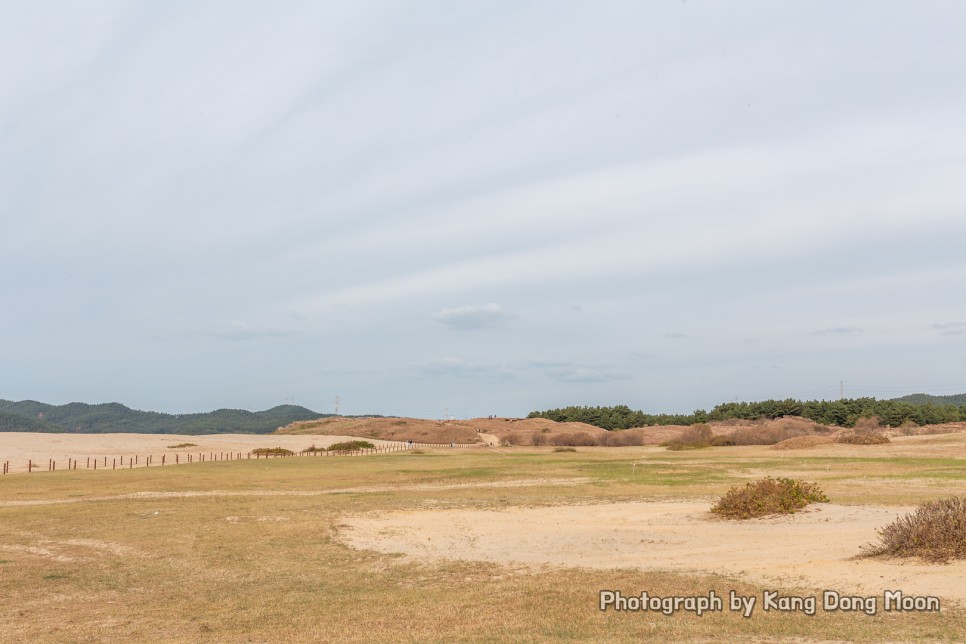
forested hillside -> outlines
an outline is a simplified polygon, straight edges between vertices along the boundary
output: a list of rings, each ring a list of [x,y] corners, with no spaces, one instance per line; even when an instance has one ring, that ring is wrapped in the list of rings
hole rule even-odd
[[[757,402],[731,402],[718,405],[710,411],[697,410],[691,414],[647,414],[622,405],[613,407],[571,407],[531,412],[528,418],[545,418],[559,422],[583,422],[611,430],[645,426],[670,425],[687,425],[695,423],[733,419],[753,420],[779,418],[783,416],[799,416],[822,424],[851,427],[859,418],[877,416],[883,425],[895,427],[911,422],[919,425],[966,421],[966,405],[922,403],[918,404],[901,400],[879,400],[872,397],[829,401],[768,400]],[[947,396],[943,399],[955,399],[961,396]]]
[[[921,393],[917,393],[897,398],[893,400],[915,404],[950,405],[959,407],[966,406],[966,394],[959,394],[939,396]]]
[[[159,433],[182,434],[245,433],[270,433],[280,427],[296,421],[313,420],[327,416],[300,406],[284,405],[257,412],[234,409],[222,409],[207,413],[173,414],[133,410],[119,403],[94,404],[72,403],[61,405],[51,405],[34,401],[15,401],[0,400],[0,431],[108,433]]]

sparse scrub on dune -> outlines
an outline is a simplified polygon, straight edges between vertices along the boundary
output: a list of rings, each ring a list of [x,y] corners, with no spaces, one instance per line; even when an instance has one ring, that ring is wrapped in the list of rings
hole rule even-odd
[[[876,445],[890,443],[890,439],[884,435],[868,433],[848,433],[836,437],[835,442],[837,443],[853,445]]]
[[[279,447],[273,448],[257,448],[252,450],[250,454],[257,455],[287,456],[295,454],[292,450]]]
[[[328,451],[353,451],[363,449],[370,449],[375,447],[375,445],[369,441],[359,440],[355,440],[351,441],[347,441],[332,444],[328,447]]]
[[[720,516],[731,519],[746,519],[779,514],[791,514],[813,502],[829,502],[828,497],[814,484],[786,478],[773,478],[770,477],[746,484],[744,487],[734,487],[715,503],[710,511]]]
[[[197,446],[197,444],[188,442],[178,444],[166,446],[170,449],[178,449]]]
[[[503,440],[506,444],[506,446],[528,446],[538,444],[533,440],[533,436],[526,432],[510,432]]]
[[[805,431],[795,428],[778,426],[776,427],[762,427],[740,428],[732,432],[731,436],[734,445],[773,445],[790,438],[803,435]]]
[[[924,503],[914,512],[898,519],[885,527],[879,530],[879,543],[866,546],[862,557],[917,557],[931,561],[944,562],[954,559],[966,559],[966,497],[952,497]]]
[[[787,439],[773,445],[773,449],[777,449],[781,450],[788,449],[804,449],[833,443],[835,441],[831,437],[823,436],[805,435],[807,436],[799,436]]]
[[[615,430],[598,436],[596,440],[597,444],[601,446],[615,447],[632,446],[640,446],[644,444],[644,435],[639,432],[627,430]]]
[[[684,430],[678,437],[666,441],[663,445],[670,450],[680,450],[705,448],[710,446],[713,437],[711,428],[708,424],[702,423],[698,423],[692,425]]]
[[[596,445],[596,441],[593,436],[585,432],[574,432],[572,433],[564,433],[553,435],[550,439],[550,444],[558,446],[592,446]]]

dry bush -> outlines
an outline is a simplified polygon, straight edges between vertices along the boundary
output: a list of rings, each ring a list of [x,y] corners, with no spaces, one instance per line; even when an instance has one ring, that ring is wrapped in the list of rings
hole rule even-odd
[[[920,433],[920,429],[919,425],[915,422],[911,420],[907,419],[898,428],[901,433],[906,436],[911,435],[915,435]]]
[[[685,429],[678,437],[668,440],[664,444],[669,450],[679,450],[704,448],[710,446],[713,436],[711,428],[708,424],[702,423],[697,423]]]
[[[576,448],[572,447],[557,447],[552,450],[552,451],[556,453],[573,452],[577,452]]]
[[[541,432],[542,433],[536,433],[532,435],[531,439],[533,446],[543,446],[549,444],[549,438],[545,433]]]
[[[913,513],[900,518],[879,530],[879,543],[867,545],[862,556],[871,557],[879,556],[894,557],[918,557],[932,561],[946,562],[952,559],[966,559],[966,497],[952,497],[925,503]]]
[[[597,444],[601,446],[617,447],[630,446],[639,446],[644,444],[644,437],[642,434],[625,430],[614,430],[597,436]]]
[[[730,435],[734,445],[773,445],[780,442],[794,437],[803,435],[805,431],[798,428],[774,426],[770,427],[762,427],[740,428],[733,431]]]
[[[710,443],[711,446],[734,446],[737,444],[734,439],[732,433],[728,433],[730,434],[716,435],[712,436]]]
[[[746,519],[777,514],[791,514],[813,502],[825,502],[829,500],[816,484],[785,478],[776,479],[770,477],[746,484],[744,487],[733,487],[711,508],[711,512],[727,518],[738,519]]]
[[[840,435],[835,438],[835,442],[838,443],[853,445],[874,445],[890,443],[890,438],[879,434],[865,433],[848,433]]]
[[[821,434],[827,434],[831,432],[831,428],[829,426],[816,423],[811,425],[810,430],[812,433]]]
[[[502,441],[508,446],[527,446],[534,445],[533,437],[528,432],[510,432]]]
[[[870,433],[881,429],[880,419],[876,416],[872,416],[868,417],[863,417],[858,419],[855,424],[853,429],[855,433]]]
[[[550,439],[550,444],[558,446],[592,446],[596,445],[596,441],[593,436],[585,432],[575,432],[573,433],[564,433],[553,435]]]
[[[786,449],[802,449],[814,447],[820,445],[833,443],[834,441],[831,437],[823,436],[799,436],[790,438],[775,444],[772,448],[781,450]]]

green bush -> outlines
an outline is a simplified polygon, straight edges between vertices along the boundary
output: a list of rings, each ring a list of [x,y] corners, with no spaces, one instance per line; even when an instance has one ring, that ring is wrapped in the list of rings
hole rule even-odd
[[[556,453],[571,452],[576,452],[577,450],[573,447],[557,447],[552,450],[552,451]]]
[[[328,451],[334,451],[338,452],[343,451],[352,451],[364,449],[370,449],[375,447],[375,445],[369,441],[359,440],[355,440],[351,441],[347,441],[332,444],[328,447]]]
[[[295,454],[292,450],[279,447],[273,448],[257,448],[251,451],[251,454],[258,455],[287,456]]]
[[[791,514],[813,502],[828,502],[829,500],[816,484],[803,482],[786,478],[767,478],[746,484],[744,487],[733,487],[711,508],[711,512],[726,518],[737,519],[746,519],[778,514]]]
[[[864,556],[869,557],[881,556],[890,557],[918,557],[932,561],[944,562],[953,559],[966,559],[966,497],[952,497],[925,503],[913,513],[900,518],[879,530],[879,543],[866,546]]]

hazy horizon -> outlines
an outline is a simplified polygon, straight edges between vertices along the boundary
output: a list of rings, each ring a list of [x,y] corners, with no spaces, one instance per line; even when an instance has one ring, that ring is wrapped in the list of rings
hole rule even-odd
[[[955,61],[966,59],[966,5],[946,0],[908,4],[758,1],[445,3],[293,1],[270,9],[256,2],[106,2],[6,3],[0,10],[0,207],[4,245],[0,264],[0,399],[67,403],[116,401],[136,409],[181,413],[227,408],[256,410],[292,402],[328,414],[339,396],[341,413],[441,417],[512,416],[568,405],[625,405],[648,412],[686,413],[732,400],[839,398],[841,380],[846,397],[966,392],[960,366],[966,351],[966,181],[966,73]]]

